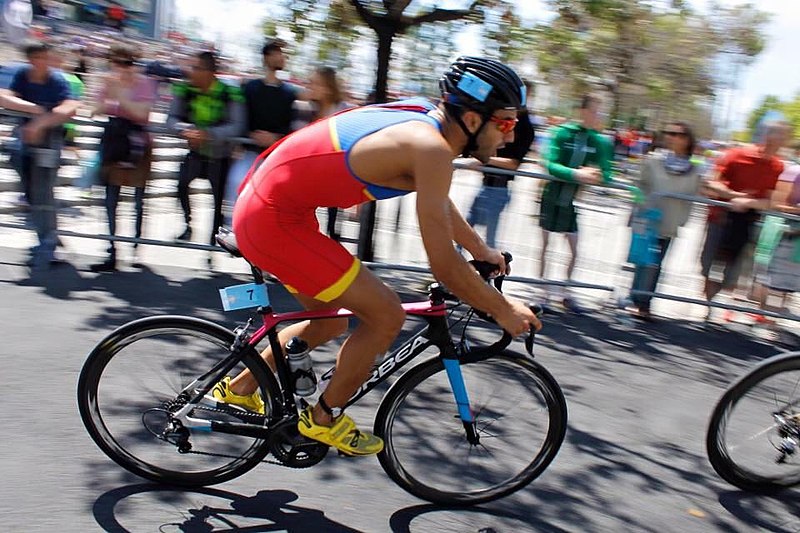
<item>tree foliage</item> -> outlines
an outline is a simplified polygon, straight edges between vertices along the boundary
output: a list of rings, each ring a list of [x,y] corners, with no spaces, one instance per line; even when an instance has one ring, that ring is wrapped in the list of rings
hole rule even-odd
[[[419,54],[411,63],[421,66],[412,73],[415,77],[431,64],[431,58],[442,58],[442,50],[453,52],[453,25],[456,21],[469,24],[490,20],[502,14],[513,18],[512,0],[464,0],[461,9],[449,9],[437,7],[434,2],[403,0],[283,0],[283,13],[277,13],[275,17],[286,24],[296,42],[301,43],[315,35],[318,40],[318,60],[329,62],[332,57],[345,58],[356,40],[363,35],[362,30],[367,29],[373,31],[377,46],[376,53],[375,98],[379,101],[385,100],[388,86],[393,45],[407,35],[423,39],[422,43],[406,41],[403,48]],[[507,58],[514,55],[514,44],[520,35],[516,31],[513,35],[497,40],[498,46],[497,54]],[[265,30],[277,30],[278,23],[273,20]],[[438,39],[439,48],[433,45],[432,39]],[[443,29],[429,30],[428,25]],[[406,60],[406,70],[410,66]]]
[[[751,61],[764,49],[763,27],[768,17],[750,4],[730,7],[712,6],[707,16],[691,10],[687,2],[672,0],[669,4],[628,0],[549,0],[549,6],[557,14],[553,20],[536,28],[537,62],[540,72],[562,95],[575,96],[591,89],[606,90],[611,97],[611,114],[617,120],[648,119],[652,122],[705,115],[707,120],[712,99],[720,86],[731,84],[718,74],[719,54],[726,53],[743,65]]]

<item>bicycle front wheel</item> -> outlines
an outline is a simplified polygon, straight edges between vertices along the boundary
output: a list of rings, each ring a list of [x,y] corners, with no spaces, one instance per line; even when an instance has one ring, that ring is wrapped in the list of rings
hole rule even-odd
[[[98,344],[85,363],[78,383],[78,401],[81,418],[94,441],[110,458],[131,472],[153,481],[185,486],[201,486],[224,482],[240,475],[257,465],[269,451],[265,439],[196,429],[183,430],[174,427],[171,415],[184,404],[178,394],[229,354],[235,334],[213,323],[188,317],[165,316],[137,320],[119,328]],[[200,403],[190,414],[193,418],[210,421],[266,425],[271,416],[280,414],[279,389],[267,366],[254,350],[250,348],[230,374],[235,375],[247,368],[252,374],[267,408],[265,416],[233,408],[220,409]],[[176,444],[177,438],[188,438],[189,450]]]
[[[544,471],[557,454],[565,436],[567,417],[566,403],[562,391],[553,377],[537,362],[507,352],[487,359],[460,364],[479,438],[477,445],[468,442],[466,432],[457,410],[452,391],[441,358],[433,358],[409,370],[388,391],[376,415],[375,433],[384,439],[385,448],[379,455],[380,463],[391,478],[411,494],[434,503],[449,505],[473,505],[501,498],[525,486]]]
[[[717,473],[728,482],[744,490],[769,493],[800,484],[800,385],[800,351],[769,358],[758,365],[730,387],[717,404],[710,419],[706,442],[709,460]]]

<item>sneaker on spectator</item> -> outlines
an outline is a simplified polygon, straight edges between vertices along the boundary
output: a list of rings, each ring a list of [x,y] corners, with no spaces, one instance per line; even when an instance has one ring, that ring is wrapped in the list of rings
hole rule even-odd
[[[176,241],[191,241],[192,231],[191,227],[187,225],[187,226],[183,233],[176,237]]]
[[[580,315],[585,313],[584,309],[572,298],[568,297],[563,299],[562,303],[565,309],[572,313],[577,314],[575,315]]]
[[[748,316],[753,319],[754,323],[760,325],[771,326],[776,324],[776,321],[773,319],[760,314],[749,313]]]

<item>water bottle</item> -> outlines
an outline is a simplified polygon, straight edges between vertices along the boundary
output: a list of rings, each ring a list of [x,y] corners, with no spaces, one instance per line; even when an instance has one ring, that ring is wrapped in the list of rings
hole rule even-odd
[[[293,337],[285,346],[289,368],[294,381],[295,393],[299,396],[307,397],[313,394],[316,390],[316,379],[307,343],[298,337]]]

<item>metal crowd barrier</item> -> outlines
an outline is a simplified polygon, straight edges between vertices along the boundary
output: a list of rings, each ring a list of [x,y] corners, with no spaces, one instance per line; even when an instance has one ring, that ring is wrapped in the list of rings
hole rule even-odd
[[[480,173],[484,172],[525,179],[515,181],[511,204],[500,220],[506,227],[499,235],[500,244],[513,242],[522,248],[514,267],[521,275],[510,276],[508,281],[543,287],[567,287],[578,290],[601,291],[613,298],[630,291],[630,268],[626,268],[626,258],[630,233],[627,223],[632,203],[643,202],[643,195],[635,184],[615,179],[612,183],[582,188],[588,198],[578,199],[581,241],[576,279],[566,281],[546,278],[542,279],[532,273],[536,258],[536,246],[525,242],[536,235],[535,208],[538,204],[538,185],[544,181],[559,181],[548,174],[524,169],[513,171],[488,167],[473,168],[457,163],[453,166],[457,170],[468,168],[476,172],[455,174],[452,195],[464,214],[480,185]],[[723,302],[708,302],[697,297],[703,294],[699,276],[700,252],[705,230],[704,209],[708,206],[728,207],[728,203],[697,196],[666,194],[661,196],[693,202],[693,217],[673,244],[665,262],[659,287],[680,287],[679,291],[633,292],[661,299],[797,321],[800,316],[794,313],[782,313]],[[402,224],[400,220],[416,220],[407,200],[395,199],[378,203],[379,215],[391,209],[397,209],[395,217],[379,216],[376,228],[377,233],[391,233],[395,236],[377,242],[380,262],[367,262],[371,268],[430,273],[429,269],[423,266],[427,261],[415,222]],[[202,244],[106,235],[98,231],[85,232],[60,230],[60,236],[219,252],[219,247]],[[564,265],[563,252],[552,246],[554,259],[549,262]],[[167,136],[168,132],[164,125],[155,124],[149,129],[154,133]],[[75,122],[85,126],[102,126],[102,122],[78,118]],[[778,212],[769,213],[799,221],[800,217]],[[596,194],[600,192],[616,191],[624,194],[615,196]],[[244,144],[251,142],[249,138],[236,138],[231,141]],[[23,225],[2,223],[0,226],[22,229]],[[523,167],[535,164],[537,160],[526,158]],[[0,110],[2,114],[21,116],[17,113]],[[675,263],[682,264],[684,268],[674,268]]]

